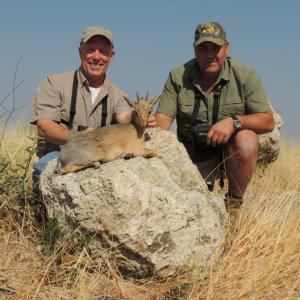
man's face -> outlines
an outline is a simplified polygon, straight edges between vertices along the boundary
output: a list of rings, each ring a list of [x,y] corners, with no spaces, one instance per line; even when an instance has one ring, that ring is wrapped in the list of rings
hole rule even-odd
[[[105,74],[109,66],[109,64],[112,60],[115,54],[112,46],[108,40],[104,37],[100,36],[94,36],[85,43],[82,43],[79,48],[79,52],[81,60],[81,70],[87,79],[90,83],[94,82],[103,81],[105,77]]]
[[[229,44],[227,43],[222,46],[220,46],[212,42],[204,42],[194,48],[196,58],[201,71],[201,75],[211,77],[218,76],[224,64],[227,55],[229,50]]]

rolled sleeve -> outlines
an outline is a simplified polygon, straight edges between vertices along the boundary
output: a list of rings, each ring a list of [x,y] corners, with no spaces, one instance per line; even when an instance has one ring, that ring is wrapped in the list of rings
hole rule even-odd
[[[160,97],[160,100],[158,105],[157,112],[164,114],[172,118],[175,118],[177,114],[177,94],[178,96],[177,86],[172,73],[170,73],[165,84],[162,94]]]
[[[31,117],[31,124],[35,124],[37,120],[44,118],[50,119],[54,121],[60,122],[61,118],[61,107],[62,103],[61,96],[58,91],[54,87],[51,76],[47,76],[41,83],[36,90],[35,95],[33,101]]]
[[[127,111],[131,111],[131,109],[124,97],[128,97],[128,96],[124,91],[115,88],[114,95],[115,96],[114,101],[115,101],[114,105],[114,109],[113,113],[116,114],[122,113]]]
[[[245,110],[246,108],[246,114],[248,114],[260,112],[264,112],[270,109],[270,107],[263,84],[258,74],[253,70],[252,70],[246,83],[244,88],[246,103]]]

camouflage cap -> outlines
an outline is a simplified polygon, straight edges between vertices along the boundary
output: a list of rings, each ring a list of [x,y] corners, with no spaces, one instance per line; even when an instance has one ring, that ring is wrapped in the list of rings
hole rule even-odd
[[[220,23],[214,22],[205,22],[207,23],[202,23],[197,26],[195,32],[194,44],[192,45],[196,46],[204,42],[209,41],[214,43],[220,46],[224,45],[227,41],[226,39],[226,35],[225,31],[223,27]]]
[[[112,46],[114,46],[112,33],[109,31],[101,27],[89,27],[85,29],[81,38],[81,43],[84,43],[94,36],[99,35],[104,37],[110,42]]]

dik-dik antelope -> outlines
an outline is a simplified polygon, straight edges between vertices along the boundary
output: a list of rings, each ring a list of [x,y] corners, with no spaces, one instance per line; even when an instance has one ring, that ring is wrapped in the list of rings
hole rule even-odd
[[[98,167],[102,163],[108,162],[120,158],[129,158],[139,156],[148,157],[146,158],[158,156],[156,149],[148,149],[144,147],[145,137],[145,131],[152,108],[157,101],[159,97],[155,97],[149,103],[145,97],[141,97],[137,102],[127,98],[126,99],[130,106],[134,108],[132,115],[132,120],[130,124],[116,124],[98,128],[90,132],[77,132],[72,134],[66,144],[61,147],[61,151],[57,161],[56,172],[62,174],[73,172],[92,166]]]

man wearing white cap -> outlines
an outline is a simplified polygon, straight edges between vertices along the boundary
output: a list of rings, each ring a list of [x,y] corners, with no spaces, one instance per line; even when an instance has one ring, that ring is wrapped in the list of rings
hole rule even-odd
[[[101,27],[88,27],[84,31],[80,41],[79,52],[81,63],[79,69],[75,71],[51,75],[47,76],[41,83],[37,89],[34,97],[32,106],[31,123],[37,126],[39,136],[43,138],[43,142],[38,145],[38,155],[40,158],[34,165],[34,177],[38,178],[39,174],[50,160],[58,156],[61,145],[65,144],[69,137],[72,131],[91,130],[98,127],[108,125],[115,122],[125,124],[130,122],[131,118],[131,110],[124,98],[127,94],[109,81],[106,72],[115,55],[113,37],[111,32]]]

